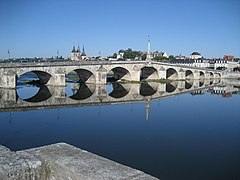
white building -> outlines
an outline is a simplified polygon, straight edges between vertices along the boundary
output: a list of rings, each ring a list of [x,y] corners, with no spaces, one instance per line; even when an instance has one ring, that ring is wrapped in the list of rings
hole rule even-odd
[[[119,51],[117,55],[117,59],[123,59],[124,53],[124,52]]]
[[[168,54],[165,52],[161,52],[163,57],[169,58]]]
[[[202,58],[201,54],[197,52],[193,52],[190,56],[190,59],[201,59]]]
[[[166,52],[161,52],[157,51],[152,53],[153,57],[158,57],[159,56],[168,58],[169,57]]]
[[[181,53],[180,55],[174,57],[176,58],[174,59],[181,60],[187,59],[187,57],[182,55]]]

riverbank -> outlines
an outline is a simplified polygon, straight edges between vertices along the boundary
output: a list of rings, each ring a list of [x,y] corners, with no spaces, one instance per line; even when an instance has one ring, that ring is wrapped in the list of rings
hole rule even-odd
[[[59,143],[50,145],[21,151],[14,152],[5,147],[0,145],[0,179],[9,180],[18,179],[33,180],[31,179],[40,180],[50,180],[54,179],[63,180],[67,179],[76,180],[82,179],[85,180],[105,180],[112,179],[116,180],[121,179],[138,180],[142,179],[151,180],[157,180],[157,178],[151,176],[141,171],[128,167],[107,159],[86,151],[80,149],[65,143]]]

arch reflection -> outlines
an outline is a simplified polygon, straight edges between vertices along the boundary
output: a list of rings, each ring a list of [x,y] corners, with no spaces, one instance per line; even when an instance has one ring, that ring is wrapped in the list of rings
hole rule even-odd
[[[76,84],[74,85],[78,87],[78,88],[75,94],[74,94],[68,97],[75,100],[83,100],[88,98],[92,96],[95,91],[95,86],[94,84],[90,84],[80,83],[81,84]]]
[[[109,93],[109,97],[110,96],[114,98],[121,98],[125,96],[129,93],[131,87],[129,85],[125,84],[116,83],[112,83],[112,85],[113,89],[111,93]]]
[[[35,103],[40,102],[46,101],[48,99],[52,96],[52,94],[47,86],[43,85],[44,86],[40,86],[38,92],[33,96],[29,98],[23,99],[24,101],[29,102]]]
[[[151,96],[157,92],[157,89],[152,86],[151,85],[151,84],[144,82],[145,83],[141,83],[140,86],[140,95],[145,96]]]

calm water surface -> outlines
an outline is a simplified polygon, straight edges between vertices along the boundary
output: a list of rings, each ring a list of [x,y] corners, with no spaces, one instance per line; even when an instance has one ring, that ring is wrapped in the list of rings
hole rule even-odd
[[[235,92],[228,98],[205,91],[205,93],[200,95],[195,95],[188,93],[166,98],[143,102],[133,102],[126,104],[87,106],[83,107],[63,108],[43,110],[34,110],[21,112],[0,112],[0,144],[5,146],[15,151],[60,142],[65,142],[78,147],[115,161],[141,170],[164,180],[187,179],[240,179],[240,97],[239,92]],[[19,86],[17,92],[22,99],[31,97],[38,92],[38,87],[26,86]],[[66,86],[66,94],[70,96],[72,92],[70,86]],[[112,87],[110,84],[107,88],[108,93],[112,91]]]

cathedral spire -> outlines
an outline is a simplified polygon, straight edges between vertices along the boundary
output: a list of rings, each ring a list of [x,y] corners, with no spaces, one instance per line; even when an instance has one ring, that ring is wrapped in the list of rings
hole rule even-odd
[[[83,46],[82,55],[81,53],[82,56],[86,56],[84,45]]]
[[[74,45],[73,48],[72,52],[76,52],[75,47]]]
[[[78,51],[80,54],[80,48],[78,43],[77,53]]]

